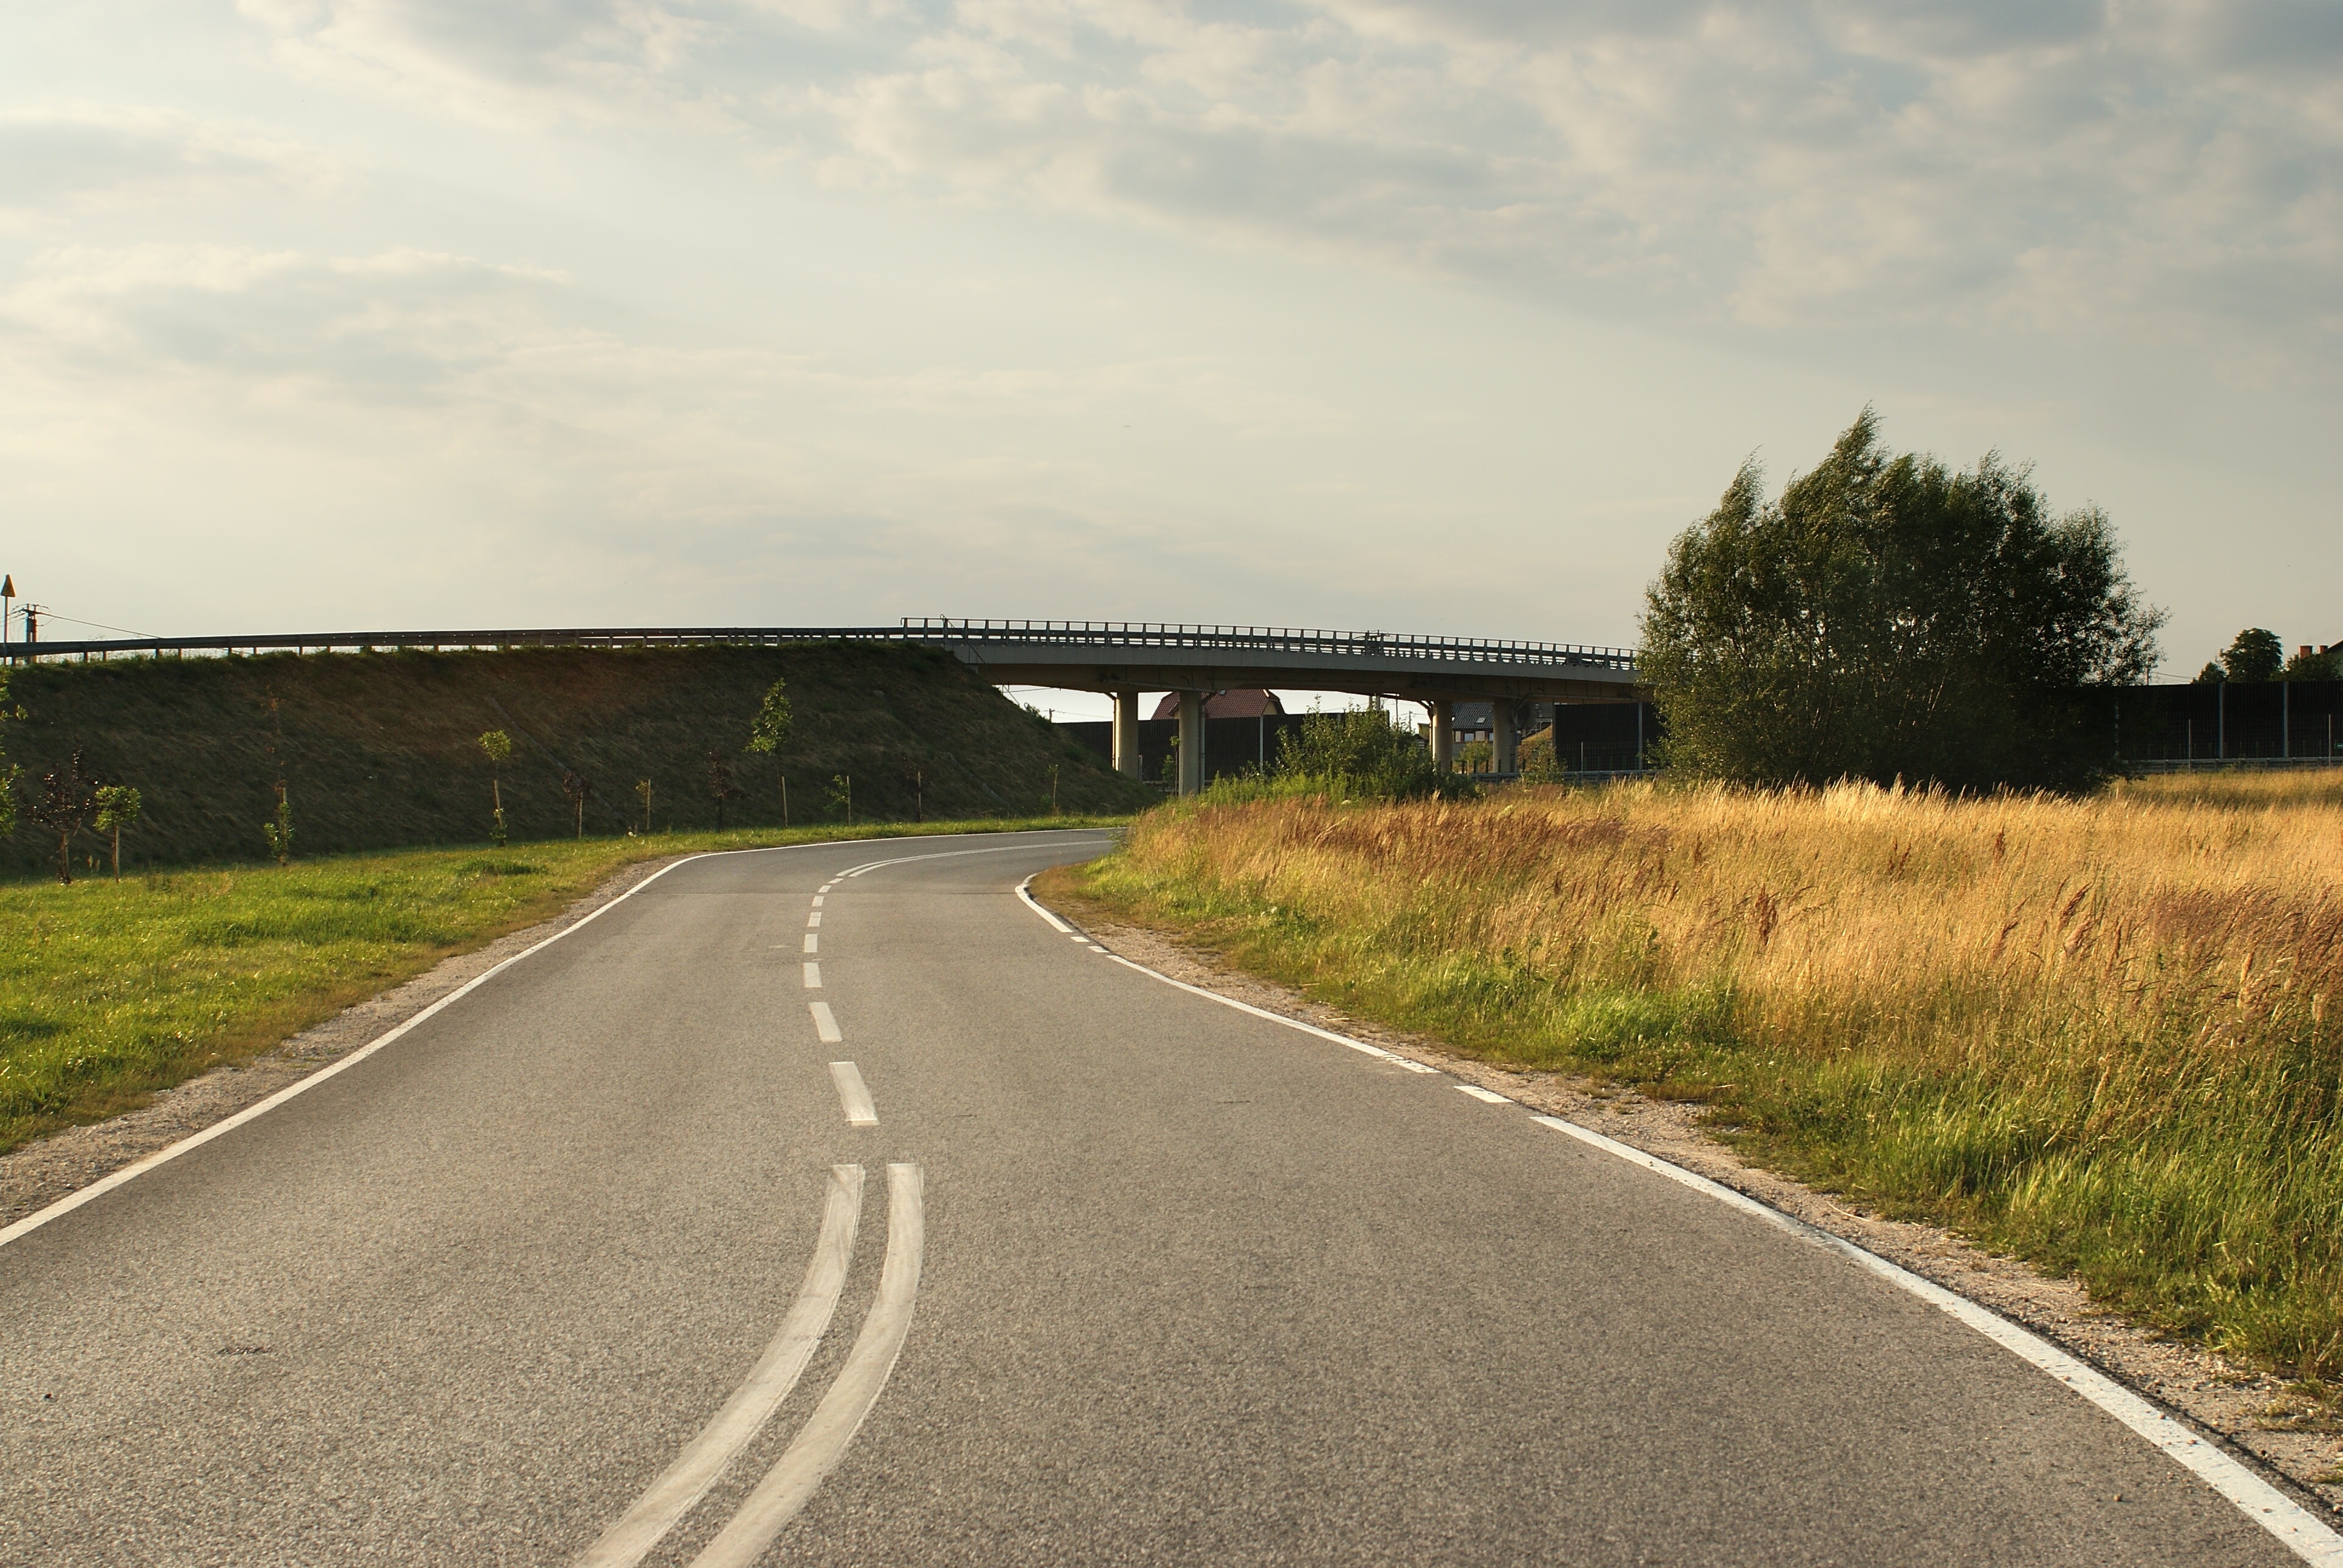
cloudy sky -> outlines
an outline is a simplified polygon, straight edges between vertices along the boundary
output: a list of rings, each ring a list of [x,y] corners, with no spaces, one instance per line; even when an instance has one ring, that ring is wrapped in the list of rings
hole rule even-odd
[[[1776,482],[1812,462],[1867,401],[1898,447],[2028,460],[2055,504],[2107,507],[2148,597],[2173,610],[2166,665],[2183,676],[2247,623],[2297,642],[2342,640],[2343,8],[2328,0],[1844,3],[993,0],[79,0],[7,10],[0,39],[0,569],[65,616],[145,631],[588,623],[871,624],[909,613],[1263,622],[1625,643],[1664,548],[1755,452]]]

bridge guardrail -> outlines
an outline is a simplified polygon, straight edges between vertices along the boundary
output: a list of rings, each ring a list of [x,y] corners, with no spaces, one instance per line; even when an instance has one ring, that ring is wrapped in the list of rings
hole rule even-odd
[[[893,628],[558,628],[286,633],[49,641],[0,645],[0,658],[17,661],[66,658],[96,658],[413,648],[449,649],[568,647],[769,646],[805,641],[881,641],[904,643],[1271,650],[1356,658],[1393,658],[1542,668],[1570,665],[1633,670],[1634,651],[1600,646],[1317,629],[1130,622],[963,620],[946,618],[906,618]]]

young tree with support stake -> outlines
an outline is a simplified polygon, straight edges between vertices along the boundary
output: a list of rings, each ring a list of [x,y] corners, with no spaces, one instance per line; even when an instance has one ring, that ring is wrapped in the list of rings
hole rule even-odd
[[[483,732],[478,738],[478,743],[492,764],[492,821],[490,837],[492,844],[498,849],[506,847],[508,840],[507,819],[501,804],[500,787],[500,767],[511,755],[512,744],[509,734],[500,729]]]
[[[586,777],[573,770],[565,769],[563,779],[563,790],[572,806],[575,826],[575,837],[582,840],[583,810],[592,793],[592,785]]]
[[[118,881],[121,869],[121,837],[124,830],[136,823],[144,806],[140,791],[132,786],[107,785],[97,788],[95,792],[96,813],[95,825],[98,830],[111,835],[112,877]]]
[[[772,755],[787,742],[793,722],[791,704],[787,695],[785,679],[777,678],[764,694],[759,711],[751,722],[751,734],[745,749],[757,754]],[[779,779],[783,827],[789,824],[787,774],[782,774]]]
[[[743,798],[745,793],[734,784],[729,761],[719,749],[712,747],[707,750],[708,773],[708,787],[716,809],[718,831],[725,829],[725,809],[729,801]]]
[[[72,882],[70,859],[73,839],[88,828],[96,809],[96,784],[84,771],[82,751],[75,749],[65,770],[54,770],[44,776],[40,796],[29,813],[33,819],[57,836],[58,875],[61,886]]]

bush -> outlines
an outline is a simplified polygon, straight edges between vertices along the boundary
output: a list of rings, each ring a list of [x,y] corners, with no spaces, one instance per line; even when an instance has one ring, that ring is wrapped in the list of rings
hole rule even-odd
[[[1386,710],[1373,708],[1334,713],[1311,713],[1297,730],[1287,731],[1281,741],[1275,778],[1280,785],[1354,798],[1412,799],[1442,792],[1448,783],[1438,771],[1428,749],[1416,735],[1396,727]]]

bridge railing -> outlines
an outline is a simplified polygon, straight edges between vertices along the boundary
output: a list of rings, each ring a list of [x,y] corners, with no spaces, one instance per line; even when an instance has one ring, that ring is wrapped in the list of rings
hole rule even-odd
[[[995,619],[964,620],[947,618],[904,618],[906,630],[936,633],[940,640],[1096,647],[1258,649],[1363,658],[1409,658],[1519,664],[1571,664],[1630,670],[1635,663],[1634,650],[1604,646],[1312,628],[1138,622]]]
[[[220,655],[401,648],[461,649],[562,647],[771,646],[793,642],[840,641],[1111,648],[1150,650],[1207,649],[1280,651],[1338,658],[1407,658],[1534,668],[1573,666],[1632,670],[1633,650],[1598,646],[1300,628],[1104,621],[966,620],[943,618],[906,618],[893,628],[567,628],[343,631],[21,642],[0,645],[0,658],[16,660]]]

